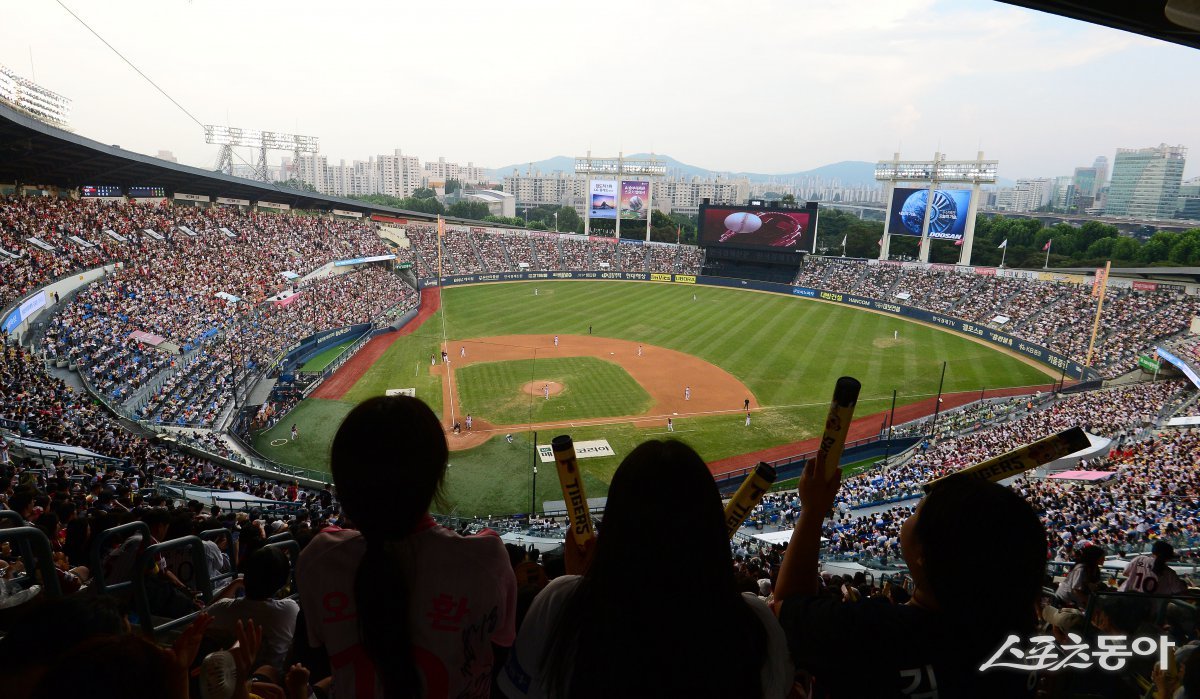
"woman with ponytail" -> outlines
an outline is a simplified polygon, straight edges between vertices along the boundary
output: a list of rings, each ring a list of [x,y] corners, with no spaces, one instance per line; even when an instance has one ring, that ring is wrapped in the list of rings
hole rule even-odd
[[[503,545],[494,534],[464,537],[437,525],[428,514],[431,503],[437,498],[446,472],[448,451],[442,426],[432,411],[418,399],[400,396],[370,398],[349,413],[338,430],[331,449],[331,470],[348,529],[326,528],[302,551],[296,569],[310,644],[325,647],[333,673],[334,696],[362,699],[393,699],[413,697],[488,697],[491,688],[495,646],[508,647],[515,637],[516,580]]]
[[[767,606],[755,594],[738,592],[720,493],[706,464],[696,452],[682,442],[650,440],[637,447],[622,461],[611,481],[591,564],[584,574],[557,577],[535,599],[523,623],[518,640],[499,679],[499,686],[510,699],[579,699],[629,697],[677,697],[725,699],[783,699],[794,680],[783,633]],[[665,543],[654,538],[651,525],[668,512],[681,533]]]
[[[1124,573],[1125,579],[1119,588],[1123,592],[1139,592],[1151,594],[1181,594],[1187,592],[1188,586],[1167,564],[1178,557],[1172,545],[1168,541],[1158,540],[1153,544],[1151,554],[1137,556],[1126,567]]]

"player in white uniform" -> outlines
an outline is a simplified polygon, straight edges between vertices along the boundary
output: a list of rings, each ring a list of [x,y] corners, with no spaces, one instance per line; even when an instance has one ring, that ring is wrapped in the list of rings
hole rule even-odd
[[[690,386],[687,386],[684,393],[685,397],[685,401],[690,401],[691,393],[691,391]]]

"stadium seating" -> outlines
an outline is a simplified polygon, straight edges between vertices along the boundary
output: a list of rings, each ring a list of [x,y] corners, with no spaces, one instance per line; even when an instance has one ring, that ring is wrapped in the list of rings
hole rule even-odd
[[[840,258],[808,257],[793,283],[797,285],[832,290],[903,303],[999,329],[1083,362],[1087,354],[1097,301],[1091,297],[1091,286],[1069,283],[987,275],[965,274],[952,268],[871,264],[866,261]],[[1154,344],[1185,332],[1192,317],[1200,313],[1200,298],[1169,289],[1150,291],[1109,288],[1102,314],[1101,329],[1094,348],[1092,365],[1107,379],[1136,369],[1137,356],[1151,352]]]
[[[106,263],[119,263],[114,272],[58,303],[35,352],[8,341],[0,354],[0,424],[12,434],[14,459],[0,446],[0,537],[15,543],[0,550],[0,608],[24,606],[28,589],[68,599],[103,585],[138,616],[139,625],[160,642],[194,621],[192,595],[210,604],[255,551],[271,546],[286,549],[289,562],[321,529],[346,525],[332,491],[305,489],[290,481],[245,475],[219,464],[243,458],[217,435],[202,429],[177,436],[189,449],[130,433],[106,410],[47,371],[47,361],[72,365],[110,405],[152,422],[208,427],[226,410],[237,375],[262,370],[291,342],[326,329],[381,319],[417,304],[417,292],[399,276],[376,267],[302,280],[334,260],[380,254],[389,250],[369,226],[304,216],[259,215],[236,211],[9,197],[0,201],[0,244],[20,257],[0,257],[0,295],[8,305],[52,280]],[[1086,487],[1030,478],[1011,485],[1034,506],[1051,536],[1047,558],[1067,562],[1082,545],[1100,545],[1111,553],[1138,555],[1159,539],[1170,541],[1192,561],[1198,541],[1200,431],[1155,431],[1162,417],[1180,408],[1195,413],[1194,392],[1180,382],[1161,381],[1079,393],[990,401],[940,416],[934,434],[903,461],[848,477],[823,530],[826,557],[871,563],[900,561],[900,530],[925,482],[1074,424],[1114,441],[1107,454],[1089,459],[1087,468],[1112,472],[1111,478]],[[812,257],[795,283],[889,299],[906,293],[910,304],[986,324],[1005,314],[1005,330],[1077,357],[1084,353],[1092,303],[1088,287]],[[703,251],[691,246],[612,244],[570,236],[450,231],[440,240],[431,226],[412,224],[406,230],[411,246],[394,249],[399,260],[413,262],[418,277],[453,274],[559,269],[699,273]],[[1195,299],[1172,293],[1113,289],[1097,351],[1106,374],[1121,374],[1154,342],[1177,335],[1197,308]],[[784,549],[739,536],[731,545],[736,586],[769,601]],[[853,604],[902,604],[912,583],[901,575],[887,582],[863,576],[826,576],[820,593]],[[441,520],[464,533],[486,529],[536,538],[563,538],[563,518],[497,518]],[[562,558],[511,546],[512,562],[523,574],[522,604],[529,605],[541,580],[564,573]],[[770,494],[749,518],[763,529],[788,530],[800,512],[794,493]],[[178,495],[182,487],[253,499],[241,513],[203,506]],[[95,456],[35,458],[16,442],[31,438],[87,450]],[[163,569],[181,582],[174,609],[153,594]],[[264,403],[255,419],[264,426],[285,415],[292,402]],[[313,668],[315,681],[328,674],[302,643],[293,644],[293,658]],[[21,639],[27,622],[0,614],[0,631]],[[135,330],[165,339],[176,352],[129,338]],[[148,538],[149,524],[166,514],[171,523],[161,540]],[[932,430],[928,422],[898,426],[896,434],[924,435]],[[1196,343],[1184,338],[1171,345],[1194,359]],[[294,290],[300,295],[284,305],[264,300]],[[34,624],[54,618],[51,605],[34,612]],[[34,236],[56,249],[54,255],[27,243]],[[230,304],[218,292],[245,300]]]

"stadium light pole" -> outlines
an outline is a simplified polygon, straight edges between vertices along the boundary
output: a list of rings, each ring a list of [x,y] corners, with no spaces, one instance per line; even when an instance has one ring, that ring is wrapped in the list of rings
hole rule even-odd
[[[558,231],[558,222],[559,214],[558,212],[554,212],[555,229],[554,229],[557,234]]]
[[[892,402],[888,417],[887,434],[887,439],[885,453],[884,466],[886,467],[890,458],[890,454],[892,435],[892,430],[894,423],[894,413],[897,394],[896,388],[893,392]]]
[[[531,522],[536,511],[536,483],[538,455],[537,444],[537,432],[533,431],[532,467],[531,500],[530,517]]]
[[[931,425],[929,436],[934,436],[936,429],[936,424],[940,410],[940,406],[942,401],[942,394],[945,372],[946,374],[947,362],[944,361],[940,380],[937,398],[935,405],[935,411]]]

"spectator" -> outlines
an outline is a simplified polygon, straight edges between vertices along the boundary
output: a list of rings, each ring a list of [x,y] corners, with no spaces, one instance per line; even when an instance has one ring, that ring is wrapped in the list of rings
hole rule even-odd
[[[620,465],[611,482],[603,525],[595,546],[594,559],[584,574],[558,577],[535,598],[499,684],[509,697],[711,696],[718,697],[784,697],[791,685],[792,675],[780,630],[765,604],[752,593],[740,594],[736,588],[720,496],[704,461],[686,445],[673,441],[649,441],[634,449]],[[686,579],[685,583],[671,586],[668,604],[647,585],[642,553],[646,523],[662,513],[661,493],[672,492],[672,518],[684,525],[687,535],[655,552],[655,567]],[[688,670],[677,666],[680,659],[686,659]]]
[[[437,526],[427,512],[445,477],[449,449],[439,419],[424,403],[409,397],[375,397],[364,402],[349,413],[338,430],[331,449],[331,471],[344,511],[358,530],[329,529],[317,535],[301,554],[297,573],[310,644],[323,647],[334,663],[333,683],[336,696],[365,696],[373,684],[375,696],[444,695],[486,695],[493,678],[493,646],[508,647],[515,636],[516,580],[500,538],[489,535],[463,537]]]
[[[1153,544],[1151,555],[1136,556],[1125,568],[1124,573],[1126,579],[1119,588],[1121,592],[1139,592],[1151,594],[1181,594],[1186,592],[1188,587],[1168,565],[1168,561],[1178,558],[1171,543],[1159,540]]]
[[[911,603],[904,605],[841,602],[840,597],[819,594],[817,563],[822,519],[830,511],[839,487],[840,472],[828,481],[811,459],[797,486],[802,508],[775,587],[776,607],[797,666],[813,673],[820,691],[836,696],[897,697],[936,692],[939,697],[1017,697],[1031,695],[1027,676],[1004,669],[981,674],[978,669],[1013,633],[1026,638],[1034,629],[1045,567],[1046,535],[1032,508],[1012,491],[997,484],[974,479],[950,479],[928,494],[900,531],[902,552],[916,586]],[[967,571],[973,579],[1005,582],[984,590],[963,580]],[[979,532],[997,533],[981,542]]]
[[[1078,552],[1074,565],[1057,588],[1054,596],[1057,606],[1062,606],[1086,609],[1091,593],[1103,584],[1101,578],[1101,565],[1105,559],[1105,550],[1099,546],[1086,545]]]
[[[263,643],[253,663],[255,667],[268,665],[282,672],[285,659],[290,648],[300,607],[295,600],[273,598],[288,582],[290,566],[286,555],[277,548],[262,548],[249,557],[243,567],[244,579],[236,581],[226,588],[222,596],[205,610],[213,619],[209,632],[222,633],[232,638],[238,621],[249,619],[262,629]],[[234,598],[235,594],[244,588],[245,598]]]

